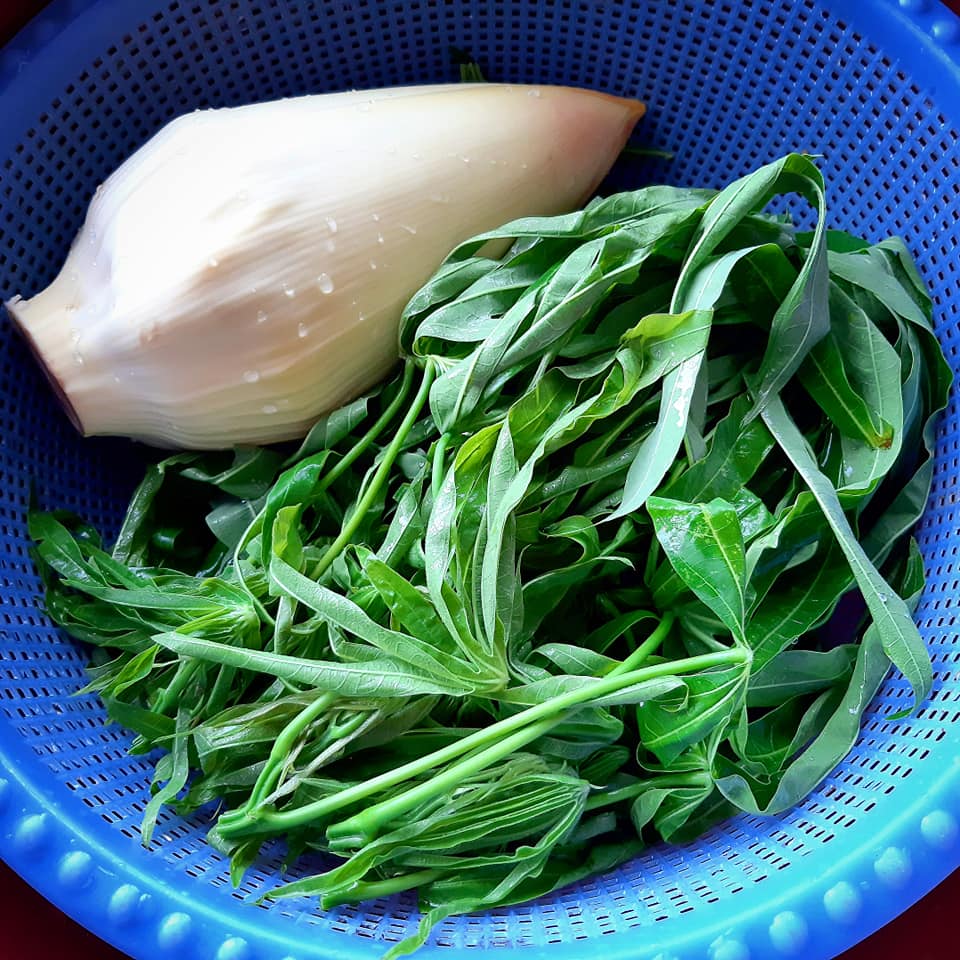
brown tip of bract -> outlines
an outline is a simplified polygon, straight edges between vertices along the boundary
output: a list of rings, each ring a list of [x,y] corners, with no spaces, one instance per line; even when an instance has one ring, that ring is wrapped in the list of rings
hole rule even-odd
[[[646,113],[646,104],[642,101],[635,98],[621,96],[605,92],[573,87],[566,88],[583,93],[588,93],[594,96],[616,104],[623,108],[628,119],[635,125]]]
[[[584,189],[577,198],[581,204],[596,190],[625,145],[646,110],[645,104],[641,101],[608,93],[576,87],[543,88],[554,91],[556,102],[558,140],[567,162],[579,165],[587,175],[582,182]]]

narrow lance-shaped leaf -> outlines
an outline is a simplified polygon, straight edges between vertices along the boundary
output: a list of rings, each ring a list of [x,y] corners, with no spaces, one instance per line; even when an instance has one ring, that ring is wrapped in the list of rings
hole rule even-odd
[[[639,509],[662,482],[681,447],[685,434],[696,382],[705,353],[706,345],[667,373],[663,381],[659,414],[656,424],[639,449],[627,474],[621,501],[610,519],[617,519]],[[705,318],[712,315],[712,308],[721,295],[731,272],[740,260],[750,255],[756,248],[747,248],[726,254],[707,264],[687,278],[682,299],[675,296],[674,303],[679,303],[681,312],[692,310]]]
[[[812,161],[805,157],[794,155],[786,159],[784,167],[788,189],[796,189],[816,206],[818,220],[810,246],[799,274],[773,317],[769,336],[754,389],[754,407],[751,418],[761,411],[770,398],[776,396],[792,377],[816,343],[826,335],[830,328],[828,300],[828,270],[826,244],[826,203],[822,176]]]
[[[916,706],[926,699],[932,684],[932,668],[929,655],[904,601],[880,575],[855,537],[841,506],[837,492],[817,466],[802,435],[779,399],[772,399],[763,413],[765,422],[780,446],[802,477],[817,501],[847,560],[870,611],[882,649],[890,659],[903,673],[912,687]]]
[[[165,633],[154,636],[156,643],[182,656],[252,671],[344,696],[359,697],[405,697],[422,694],[443,694],[462,695],[465,691],[462,684],[444,682],[427,675],[421,670],[384,657],[360,663],[312,660],[262,651],[235,647],[179,633]]]

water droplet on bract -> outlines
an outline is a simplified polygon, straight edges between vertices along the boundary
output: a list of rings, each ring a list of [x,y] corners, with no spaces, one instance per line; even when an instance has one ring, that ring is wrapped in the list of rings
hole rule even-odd
[[[334,288],[334,284],[332,278],[326,273],[321,273],[317,279],[317,284],[320,290],[324,294],[329,294],[333,292]]]
[[[283,290],[285,296],[289,298],[295,297],[296,293],[296,289],[287,285],[284,285]]]
[[[460,160],[465,164],[469,164],[471,161],[470,157],[464,156],[460,156]]]
[[[497,166],[499,161],[495,158],[491,158],[488,162],[490,166]]]
[[[412,159],[417,160],[423,159],[422,158],[422,154],[418,152],[413,152],[411,155]]]
[[[219,267],[219,260],[214,257],[210,257],[208,261],[208,265],[213,268]]]
[[[114,375],[112,379],[113,379],[113,382],[118,384],[122,381],[121,380],[119,376]]]
[[[381,218],[379,214],[373,212],[372,216],[372,220],[375,222],[379,222]]]
[[[269,415],[276,414],[278,411],[278,407],[273,404],[266,404],[261,408],[263,413]]]
[[[525,162],[521,162],[521,169],[525,170],[528,168],[528,164]]]
[[[541,92],[539,88],[533,87],[526,92],[529,97],[538,98],[541,96]]]
[[[370,259],[369,264],[371,270],[376,270],[377,268],[377,264],[375,261],[371,260]]]
[[[265,323],[269,316],[262,310],[258,310],[256,317],[256,322],[259,324]]]
[[[412,235],[416,235],[417,231],[415,227],[408,225],[401,225],[401,229]]]
[[[327,216],[325,219],[326,224],[331,233],[336,233],[338,229],[337,221],[331,216]]]
[[[377,243],[380,244],[384,244],[385,240],[385,239],[382,233],[378,233],[377,238]]]
[[[250,383],[255,383],[260,380],[260,375],[258,371],[254,370],[246,370],[243,374],[243,378],[245,382]]]
[[[308,334],[308,328],[305,323],[301,322],[298,326],[298,337],[302,339],[306,338]]]
[[[84,364],[84,359],[79,351],[74,351],[73,358],[75,364],[80,365]]]
[[[444,194],[430,194],[430,200],[436,203],[445,204],[449,203],[449,196]]]
[[[361,310],[358,314],[358,321],[362,323],[363,322],[364,322],[366,318],[364,313]]]
[[[71,342],[75,344],[79,343],[81,336],[80,331],[75,328],[71,330],[70,336]]]
[[[336,249],[336,242],[332,239],[327,239],[325,242],[325,250],[330,253],[333,253]]]

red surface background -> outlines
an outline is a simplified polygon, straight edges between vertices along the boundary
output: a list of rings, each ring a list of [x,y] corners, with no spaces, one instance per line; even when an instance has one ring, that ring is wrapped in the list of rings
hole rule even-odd
[[[55,960],[66,957],[72,960],[123,960],[124,956],[81,928],[37,894],[0,862],[0,929],[3,933],[0,955],[6,960]],[[960,870],[906,913],[838,960],[850,960],[946,960],[960,955],[953,932],[950,911],[960,899]],[[44,0],[0,0],[0,43],[4,42],[35,13],[47,4]],[[946,0],[947,5],[960,14],[960,0]]]

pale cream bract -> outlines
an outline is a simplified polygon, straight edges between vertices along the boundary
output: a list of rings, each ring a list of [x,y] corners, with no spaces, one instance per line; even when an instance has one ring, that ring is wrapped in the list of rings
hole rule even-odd
[[[16,297],[8,304],[85,435],[127,435],[164,446],[208,449],[301,437],[318,415],[347,401],[381,379],[398,357],[396,329],[402,307],[458,242],[516,217],[560,212],[580,206],[607,171],[644,109],[638,102],[573,88],[461,84],[314,96],[189,114],[167,125],[99,187],[61,273],[48,288],[27,300]]]

